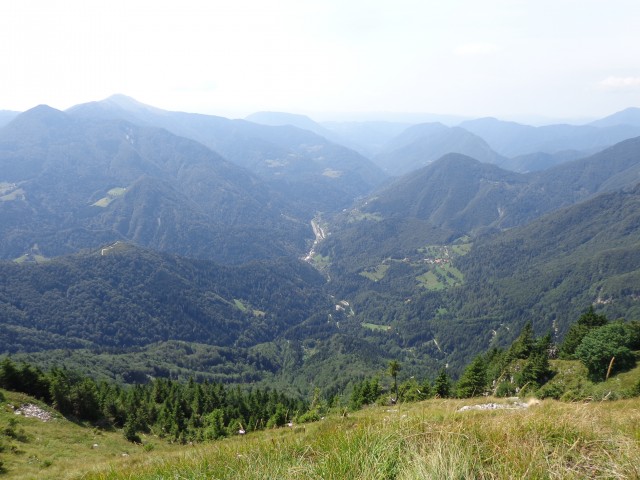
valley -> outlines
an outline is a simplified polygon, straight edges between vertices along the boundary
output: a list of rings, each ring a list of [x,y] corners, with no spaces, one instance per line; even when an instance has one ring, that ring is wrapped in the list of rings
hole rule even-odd
[[[542,129],[490,121],[467,122],[453,129],[439,124],[403,125],[372,123],[378,134],[375,138],[333,123],[323,127],[306,117],[266,114],[245,120],[163,111],[118,94],[103,101],[77,105],[64,113],[43,105],[22,113],[0,130],[1,198],[0,266],[5,280],[0,284],[2,350],[49,366],[42,353],[70,349],[70,362],[81,369],[88,352],[114,348],[113,355],[136,356],[135,348],[154,352],[166,342],[194,342],[201,345],[204,365],[192,371],[200,378],[219,378],[227,363],[214,368],[215,349],[230,349],[236,367],[228,382],[245,378],[274,383],[304,396],[312,385],[336,393],[363,374],[375,372],[396,358],[413,374],[447,365],[455,378],[472,356],[488,347],[506,345],[528,320],[539,334],[553,327],[559,342],[570,323],[592,304],[607,315],[635,318],[637,292],[622,289],[638,272],[635,211],[638,194],[640,141],[633,137],[594,153],[525,174],[499,168],[509,150],[496,139],[512,134],[519,139],[530,136],[531,152],[540,147],[550,156],[558,150],[538,144]],[[138,372],[115,372],[106,353],[103,367],[90,367],[113,379],[154,377],[152,363],[133,360]],[[559,149],[585,149],[584,136],[612,126],[575,127]],[[320,359],[336,366],[354,363],[340,378],[317,377]],[[407,175],[388,178],[378,165],[398,165],[412,154],[423,163],[403,166]],[[269,367],[248,360],[252,352],[269,352]],[[477,160],[461,153],[489,152],[492,143],[501,153]],[[371,161],[348,147],[357,144],[360,151],[378,151]],[[568,129],[549,126],[543,138],[549,138]],[[385,148],[361,143],[387,137]],[[616,129],[631,135],[634,127]]]
[[[70,405],[79,405],[110,390],[141,392],[159,385],[219,385],[234,392],[273,391],[300,404],[297,417],[313,420],[331,414],[332,439],[351,413],[372,403],[386,404],[392,391],[387,368],[396,361],[402,378],[397,394],[407,412],[447,410],[446,416],[457,415],[458,403],[445,397],[471,397],[481,392],[502,398],[516,393],[556,399],[635,396],[637,370],[627,353],[625,368],[605,382],[591,378],[576,357],[552,359],[587,311],[612,320],[626,318],[633,339],[628,345],[637,352],[636,323],[640,313],[640,138],[619,139],[607,129],[611,143],[594,152],[583,136],[609,127],[589,126],[540,153],[520,151],[530,168],[537,159],[544,163],[525,172],[500,167],[525,163],[485,129],[506,127],[488,122],[473,124],[476,133],[440,125],[370,125],[390,132],[363,146],[364,135],[348,139],[350,128],[324,127],[303,118],[272,115],[255,117],[272,125],[154,109],[122,95],[61,111],[43,106],[21,113],[0,130],[0,352],[30,375],[43,375],[54,386],[60,368],[74,372],[67,380]],[[203,442],[206,421],[187,392],[181,410],[190,420],[160,431],[158,412],[177,407],[158,396],[133,417],[119,416],[107,407],[92,417],[140,438],[163,455],[172,455],[171,443]],[[247,407],[216,417],[217,436],[258,424]],[[121,447],[114,437],[112,446],[140,458],[154,455],[140,446]],[[512,126],[520,139],[531,133],[531,148],[540,148],[539,131]],[[260,425],[286,420],[274,404]],[[307,444],[306,427],[322,436],[322,422],[294,429]],[[352,414],[376,426],[383,411]],[[480,387],[473,386],[473,368],[484,365]],[[585,154],[560,154],[556,148],[584,148]],[[39,471],[64,462],[57,460],[41,460]],[[263,434],[287,442],[284,429]],[[410,471],[406,452],[393,461]],[[553,415],[568,408],[545,401]],[[294,467],[313,471],[321,466],[313,462]],[[283,117],[313,130],[281,124]],[[408,406],[419,399],[430,402],[427,407]],[[70,418],[82,411],[69,406]],[[13,385],[5,373],[0,381]],[[33,401],[45,402],[48,392]]]

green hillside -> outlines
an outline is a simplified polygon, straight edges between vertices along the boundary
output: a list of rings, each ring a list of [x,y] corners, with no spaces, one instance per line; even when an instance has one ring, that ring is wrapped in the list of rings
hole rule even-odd
[[[96,248],[110,242],[127,241],[151,248],[202,258],[212,258],[224,263],[240,263],[253,259],[301,255],[311,234],[308,224],[309,212],[302,213],[276,189],[268,186],[259,178],[195,141],[173,135],[163,129],[139,126],[120,120],[80,119],[46,106],[39,106],[20,115],[0,131],[0,183],[2,190],[0,205],[0,258],[18,258],[37,246],[46,257],[74,253],[84,248]]]
[[[372,407],[346,416],[331,415],[316,423],[280,428],[193,446],[171,445],[155,438],[144,437],[142,446],[126,442],[120,433],[93,429],[60,419],[48,422],[17,416],[3,408],[0,412],[0,422],[6,426],[10,420],[17,420],[13,428],[22,439],[3,436],[5,450],[2,454],[5,478],[35,479],[214,478],[284,478],[406,479],[423,478],[634,478],[640,458],[638,446],[639,403],[637,399],[612,402],[565,403],[549,400],[522,409],[459,411],[461,407],[492,402],[507,404],[511,402],[491,399],[435,400],[393,407]],[[19,395],[7,394],[8,403],[17,404],[30,400]]]
[[[40,264],[0,262],[0,311],[3,319],[0,331],[1,349],[6,352],[33,351],[61,348],[127,348],[170,340],[181,340],[225,347],[247,347],[272,340],[284,331],[317,314],[326,316],[331,308],[330,300],[320,292],[324,280],[313,268],[297,260],[280,260],[234,267],[225,267],[209,261],[198,261],[119,244],[114,248],[103,248],[93,252],[58,258]]]

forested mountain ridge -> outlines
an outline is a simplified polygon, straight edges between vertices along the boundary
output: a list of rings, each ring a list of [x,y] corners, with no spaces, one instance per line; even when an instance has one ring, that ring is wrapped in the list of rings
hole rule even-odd
[[[297,260],[283,260],[226,267],[207,261],[191,259],[139,249],[122,243],[91,252],[58,258],[40,264],[0,262],[0,312],[2,335],[1,350],[13,352],[61,348],[113,347],[124,348],[171,340],[181,340],[225,347],[245,347],[272,340],[293,326],[316,314],[327,314],[333,304],[320,290],[324,280],[313,268]]]
[[[454,368],[474,350],[486,348],[493,342],[503,342],[528,319],[542,333],[553,326],[561,337],[567,325],[589,305],[596,303],[612,317],[635,313],[634,293],[620,294],[624,280],[635,281],[638,229],[637,206],[640,160],[640,139],[629,139],[589,158],[573,161],[546,171],[522,175],[452,153],[419,171],[403,177],[358,204],[355,208],[324,220],[329,235],[316,247],[317,261],[333,280],[326,287],[338,297],[348,300],[355,313],[351,327],[373,343],[386,339],[386,348],[400,356],[417,355],[430,361],[446,361]],[[603,292],[616,292],[616,302]],[[517,236],[520,240],[511,243],[506,240]],[[528,249],[516,247],[524,242]],[[386,327],[393,335],[382,333]]]
[[[586,199],[595,194],[635,185],[640,179],[640,137],[624,141],[587,158],[571,161],[544,171],[521,174],[504,170],[494,165],[486,164],[461,154],[449,154],[424,168],[400,178],[388,186],[379,190],[358,205],[357,211],[384,219],[394,217],[413,218],[426,221],[435,226],[448,229],[457,236],[488,228],[507,228],[525,223],[545,213]]]
[[[554,153],[566,150],[577,150],[581,151],[604,148],[627,139],[640,136],[640,126],[636,124],[609,124],[605,121],[601,125],[596,122],[590,125],[571,125],[567,124],[547,125],[538,127],[503,121],[489,117],[462,122],[459,126],[483,138],[495,151],[504,156],[511,157],[538,152]]]
[[[229,162],[200,144],[154,127],[140,127],[121,120],[100,120],[78,119],[46,106],[39,106],[20,115],[0,131],[0,257],[16,258],[33,250],[46,256],[55,256],[119,240],[126,240],[159,249],[229,262],[294,253],[301,254],[310,232],[305,218],[297,220],[289,201],[248,171]]]
[[[359,152],[358,146],[353,144],[350,140],[343,138],[337,133],[314,121],[306,115],[294,114],[284,112],[260,111],[245,117],[245,120],[254,123],[272,126],[291,126],[312,132],[334,143],[348,147]]]
[[[362,375],[378,373],[391,360],[401,360],[406,372],[436,371],[447,363],[454,377],[472,356],[492,345],[504,345],[526,320],[531,320],[537,333],[552,327],[561,335],[568,324],[591,303],[612,317],[637,313],[635,283],[637,279],[637,187],[640,180],[640,138],[627,140],[596,154],[541,172],[518,174],[454,152],[369,194],[385,176],[354,152],[301,129],[164,111],[118,97],[62,112],[42,105],[20,115],[0,130],[0,247],[3,257],[27,264],[0,263],[0,338],[4,352],[33,352],[63,348],[48,358],[109,363],[109,352],[117,353],[117,365],[136,363],[123,381],[138,381],[157,374],[236,382],[277,381],[303,393],[317,385],[334,394]],[[197,134],[255,170],[250,172],[198,142],[157,127],[162,123]],[[311,217],[319,234],[310,257],[325,276],[298,260],[311,248]],[[404,137],[408,146],[431,128],[419,126]],[[42,259],[84,250],[83,254],[67,257]],[[127,242],[166,253],[138,249]],[[181,364],[172,369],[166,358]]]
[[[493,151],[483,139],[464,129],[457,127],[448,127],[439,123],[416,124],[408,128],[385,145],[383,151],[372,158],[376,163],[391,175],[401,175],[417,170],[449,153],[457,153],[472,157],[484,163],[490,163],[499,164],[505,159]]]
[[[357,197],[365,194],[384,180],[385,175],[375,164],[355,151],[341,145],[331,142],[315,133],[288,125],[272,126],[208,115],[166,111],[142,104],[124,95],[116,95],[102,101],[78,105],[69,109],[67,113],[78,118],[99,118],[124,119],[139,124],[164,128],[177,135],[195,140],[217,152],[230,161],[245,168],[257,175],[294,200],[294,204],[301,206],[299,214],[345,208]]]
[[[360,331],[360,336],[375,345],[384,344],[386,350],[410,365],[420,364],[434,368],[443,362],[448,363],[452,372],[470,359],[473,351],[482,351],[492,345],[503,345],[513,340],[513,334],[529,320],[540,335],[552,329],[560,340],[569,325],[591,304],[612,318],[625,317],[633,319],[640,315],[639,293],[634,286],[639,284],[640,260],[640,185],[628,190],[602,194],[586,201],[541,217],[523,226],[473,237],[443,238],[442,230],[422,231],[422,237],[415,235],[413,249],[406,235],[397,235],[396,250],[387,250],[386,246],[395,242],[386,237],[384,243],[375,242],[375,232],[386,225],[389,234],[398,234],[390,227],[401,225],[398,219],[383,221],[372,218],[359,220],[359,224],[369,224],[369,237],[364,226],[359,237],[350,230],[333,233],[319,249],[332,279],[327,286],[333,294],[350,302],[355,315],[340,328]],[[361,237],[369,254],[359,254],[356,247]]]
[[[640,317],[640,184],[633,188],[600,195],[592,199],[541,218],[527,225],[486,238],[478,238],[470,254],[459,259],[457,263],[469,284],[485,282],[488,277],[504,302],[513,304],[520,311],[531,311],[531,316],[537,319],[539,327],[557,327],[562,337],[576,311],[576,306],[594,304],[611,318],[624,316],[631,319]]]

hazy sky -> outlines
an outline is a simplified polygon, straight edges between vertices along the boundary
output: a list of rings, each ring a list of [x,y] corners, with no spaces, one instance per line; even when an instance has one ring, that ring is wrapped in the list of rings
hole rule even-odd
[[[640,106],[640,0],[296,0],[10,0],[0,5],[0,46],[2,70],[0,77],[0,109],[24,110],[43,102],[60,109],[120,92],[161,108],[241,117],[260,109],[309,113],[317,119],[327,112],[426,112],[509,118],[528,115],[563,118],[600,117],[630,106]]]

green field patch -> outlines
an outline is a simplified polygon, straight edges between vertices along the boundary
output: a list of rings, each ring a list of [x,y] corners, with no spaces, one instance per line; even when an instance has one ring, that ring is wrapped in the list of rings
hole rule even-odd
[[[389,268],[389,264],[380,264],[376,268],[372,270],[371,269],[358,273],[362,276],[376,282],[384,278]]]
[[[373,331],[377,331],[386,332],[391,330],[391,326],[386,325],[382,325],[370,323],[363,322],[361,325],[362,327]]]
[[[349,213],[348,223],[353,223],[366,220],[378,222],[383,220],[383,218],[380,214],[376,213],[368,213],[362,212],[358,210],[354,210]]]
[[[328,267],[330,264],[330,257],[328,256],[324,256],[320,254],[317,254],[312,257],[312,261],[314,266],[319,269],[323,269]]]
[[[452,245],[428,245],[418,249],[418,253],[424,254],[428,258],[432,260],[441,259],[447,261],[458,256],[463,256],[469,253],[473,244],[469,242],[463,243],[456,243]]]
[[[465,243],[461,244],[456,244],[451,246],[451,250],[457,255],[459,256],[463,256],[469,253],[473,244],[471,243]]]
[[[47,260],[45,256],[39,254],[35,254],[27,253],[18,258],[14,259],[14,262],[19,263],[41,263]]]
[[[116,187],[111,189],[107,193],[107,195],[99,200],[92,204],[92,206],[96,206],[98,207],[105,208],[116,198],[122,195],[126,192],[126,187]]]
[[[120,241],[116,241],[114,244],[104,247],[100,249],[100,255],[103,256],[120,252],[124,252],[130,249],[131,247],[130,245],[124,242]]]
[[[312,347],[302,346],[303,352],[303,360],[307,360],[314,356],[320,350],[316,347]]]
[[[421,286],[429,290],[443,290],[450,287],[460,285],[463,283],[464,277],[462,273],[456,268],[448,264],[440,266],[435,266],[425,273],[417,277],[416,278]]]
[[[248,309],[241,300],[237,299],[234,299],[234,303],[236,307],[237,308],[243,312],[247,312]]]
[[[263,317],[267,314],[265,313],[267,312],[256,309],[249,308],[251,307],[247,305],[241,300],[239,299],[233,299],[234,305],[235,307],[244,313],[249,313],[256,317]]]

